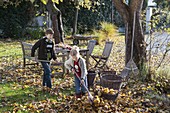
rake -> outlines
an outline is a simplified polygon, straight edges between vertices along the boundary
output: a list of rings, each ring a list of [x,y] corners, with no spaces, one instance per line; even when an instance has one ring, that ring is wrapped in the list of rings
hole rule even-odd
[[[134,63],[132,56],[133,58],[133,45],[134,47],[133,43],[134,45],[134,39],[135,25],[136,16],[136,12],[134,12],[134,16],[133,27],[132,42],[131,47],[131,55],[130,59],[126,65],[121,73],[121,77],[124,78],[125,78],[130,74],[128,73],[133,72],[136,76],[139,72],[138,68],[135,63],[135,61]],[[127,38],[128,28],[128,24],[127,22],[126,29],[126,36]]]
[[[88,89],[85,85],[86,84],[82,84],[83,86],[86,90],[88,94],[88,98],[91,104],[93,104],[94,97],[93,97]],[[81,83],[81,80],[77,73],[75,72],[74,72],[76,76],[80,81]]]
[[[33,60],[37,62],[42,62],[51,63],[53,61],[45,60],[40,60],[37,58],[36,57],[32,57],[32,61]],[[60,62],[56,62],[55,65],[59,65],[63,63]]]

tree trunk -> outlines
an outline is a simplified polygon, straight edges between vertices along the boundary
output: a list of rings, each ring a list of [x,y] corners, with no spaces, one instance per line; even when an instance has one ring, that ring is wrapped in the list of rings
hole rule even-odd
[[[50,17],[52,21],[52,26],[54,31],[54,35],[55,43],[57,44],[61,42],[65,43],[64,42],[63,36],[64,38],[63,26],[61,16],[61,11],[54,5],[56,4],[51,1],[53,0],[48,0],[47,5],[47,9],[50,15]]]
[[[114,5],[119,13],[122,17],[125,24],[125,26],[128,22],[128,31],[126,36],[127,36],[125,40],[126,45],[126,49],[125,62],[127,64],[131,57],[131,47],[132,41],[133,25],[133,21],[135,11],[136,13],[135,32],[134,37],[134,42],[133,56],[132,54],[133,58],[134,61],[137,65],[139,69],[142,65],[143,67],[143,63],[146,62],[146,44],[145,44],[143,32],[140,21],[140,16],[143,3],[143,0],[131,0],[128,5],[123,2],[125,0],[113,0]]]
[[[75,35],[77,31],[77,26],[78,14],[78,8],[76,8],[74,20],[73,26],[73,30],[72,35]]]
[[[54,36],[55,42],[56,44],[60,43],[60,37],[59,39],[60,35],[59,33],[58,24],[57,15],[56,14],[52,14],[51,16],[53,31],[54,29]]]

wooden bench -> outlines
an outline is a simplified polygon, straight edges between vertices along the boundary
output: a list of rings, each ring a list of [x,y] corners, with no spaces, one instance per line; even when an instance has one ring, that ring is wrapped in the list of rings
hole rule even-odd
[[[41,60],[37,60],[39,61],[32,60],[31,54],[31,50],[33,45],[29,43],[23,42],[22,41],[20,42],[21,44],[23,55],[23,66],[25,69],[26,65],[38,65],[39,62],[48,62],[50,61]],[[62,66],[63,72],[57,73],[57,72],[54,74],[62,74],[62,76],[65,72],[64,62],[60,62],[58,63],[50,65],[53,66]],[[61,57],[63,61],[63,57],[64,58],[67,56],[65,55],[56,55],[57,58]],[[36,54],[38,54],[36,50],[35,57],[39,56]],[[29,63],[27,63],[27,60],[29,60]]]
[[[27,58],[30,62],[32,60],[31,57],[31,50],[33,45],[29,43],[23,42],[21,42],[21,44],[23,55],[23,67],[26,67],[26,65],[36,65],[34,64],[38,65],[38,62],[34,61],[31,63],[29,63],[31,62],[27,63]]]

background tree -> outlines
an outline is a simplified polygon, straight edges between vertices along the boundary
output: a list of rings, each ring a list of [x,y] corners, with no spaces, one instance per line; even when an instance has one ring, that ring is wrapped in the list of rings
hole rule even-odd
[[[66,35],[71,35],[73,34],[71,29],[77,27],[75,31],[76,31],[76,34],[80,34],[89,33],[93,31],[93,29],[97,29],[101,28],[100,26],[100,22],[104,21],[109,22],[111,21],[111,13],[110,13],[112,8],[111,3],[112,0],[105,1],[103,0],[102,1],[98,0],[93,0],[91,3],[91,0],[86,0],[86,2],[81,0],[77,0],[78,2],[78,7],[76,7],[75,0],[52,0],[55,4],[56,7],[61,11],[62,15],[62,19],[64,31],[65,36]],[[45,0],[29,0],[32,2],[30,2],[32,6],[29,8],[35,13],[28,12],[24,14],[32,15],[27,24],[26,22],[23,24],[26,28],[18,30],[16,33],[16,28],[13,33],[14,35],[18,34],[17,32],[23,32],[23,34],[27,34],[31,35],[32,38],[39,38],[43,35],[43,31],[44,27],[51,25],[51,21],[49,25],[49,22],[46,23],[45,18],[49,17],[47,12],[48,12],[46,7],[47,1]],[[17,1],[19,0],[16,0],[12,1],[2,2],[1,6],[6,7],[6,10],[9,10],[10,7],[7,7],[8,5],[13,4],[14,8],[21,3],[25,0],[23,0]],[[37,27],[38,23],[36,25],[34,20],[38,17],[38,19],[40,15],[40,18],[44,18],[44,25],[42,26],[38,26]],[[116,16],[117,14],[117,12],[114,16],[115,21],[113,23],[119,26],[123,26],[119,23],[122,23],[120,18]],[[75,10],[79,11],[78,12],[78,16],[76,21],[75,17]],[[14,15],[18,13],[12,13],[12,11],[8,11],[8,15]],[[16,20],[18,16],[12,16],[12,20]],[[3,9],[1,10],[2,14],[6,14],[5,10]],[[1,24],[5,24],[0,22],[0,27],[5,25],[1,25]],[[2,30],[5,29],[4,27],[0,29]],[[74,23],[78,24],[76,25],[76,27]],[[22,10],[23,12],[26,10]],[[10,37],[13,38],[13,36]],[[28,4],[23,4],[26,5]],[[21,19],[24,20],[26,19]],[[48,18],[47,21],[49,20]],[[18,21],[13,21],[16,22]],[[37,35],[40,34],[42,35]]]
[[[58,43],[63,42],[64,44],[64,38],[63,40],[64,34],[62,20],[61,11],[56,7],[54,2],[52,0],[48,0],[46,7],[47,5],[47,9],[50,15],[50,17],[52,21],[52,27],[54,31],[54,35],[55,43],[58,44]]]
[[[19,1],[17,0],[12,1],[14,2],[7,1],[9,2],[3,2],[3,6],[1,3],[0,10],[0,22],[1,20],[0,26],[0,30],[2,30],[2,34],[1,35],[2,37],[15,38],[20,38],[24,36],[24,32],[28,24],[35,16],[34,17],[36,10],[35,12],[33,4],[30,1],[24,0]]]
[[[75,35],[77,31],[77,27],[78,15],[79,8],[78,5],[78,0],[75,0],[75,13],[73,25],[73,30],[72,35]]]
[[[129,2],[125,2],[125,0],[113,0],[113,3],[115,7],[119,13],[122,17],[124,24],[127,25],[128,23],[128,31],[126,36],[127,36],[125,40],[127,40],[124,42],[128,42],[126,44],[126,59],[125,57],[126,64],[130,59],[131,48],[132,42],[132,37],[133,23],[134,13],[136,13],[135,33],[134,36],[135,37],[134,41],[134,45],[133,58],[135,62],[139,68],[143,66],[143,62],[144,64],[146,61],[146,43],[145,43],[143,31],[140,20],[141,12],[144,0],[129,0]]]

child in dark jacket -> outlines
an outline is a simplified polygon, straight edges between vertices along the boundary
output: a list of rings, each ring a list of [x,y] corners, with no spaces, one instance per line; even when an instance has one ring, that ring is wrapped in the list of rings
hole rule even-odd
[[[35,55],[35,50],[38,49],[38,59],[41,63],[44,70],[43,79],[43,86],[48,86],[46,87],[52,88],[51,80],[51,76],[50,61],[52,59],[56,61],[57,63],[57,61],[54,50],[54,46],[53,37],[54,31],[50,28],[46,30],[45,35],[44,37],[40,39],[34,44],[32,48],[31,55],[33,58]]]

